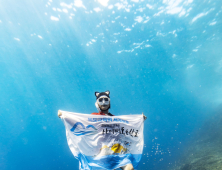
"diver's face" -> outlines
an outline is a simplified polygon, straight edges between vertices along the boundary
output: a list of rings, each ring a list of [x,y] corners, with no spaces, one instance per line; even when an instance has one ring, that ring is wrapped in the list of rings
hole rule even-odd
[[[101,110],[108,110],[109,106],[110,106],[110,102],[109,98],[105,97],[100,97],[102,98],[97,99],[97,102]]]
[[[99,105],[100,109],[103,110],[108,110],[109,106],[110,105]]]

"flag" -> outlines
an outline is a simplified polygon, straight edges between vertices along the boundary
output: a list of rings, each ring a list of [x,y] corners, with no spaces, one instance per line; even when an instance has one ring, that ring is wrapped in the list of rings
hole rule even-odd
[[[136,169],[141,159],[144,145],[143,132],[144,122],[143,115],[141,115],[108,116],[96,115],[85,114],[62,111],[61,110],[62,114],[61,118],[65,126],[66,132],[67,142],[70,149],[72,153],[79,161],[79,169],[82,170],[112,170],[124,166],[128,164],[133,164],[134,168]]]

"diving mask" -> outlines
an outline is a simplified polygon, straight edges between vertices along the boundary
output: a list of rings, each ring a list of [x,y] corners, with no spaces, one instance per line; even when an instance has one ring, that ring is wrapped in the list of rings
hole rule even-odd
[[[109,105],[109,101],[110,102],[108,97],[102,97],[98,99],[97,100],[98,104],[101,105]]]

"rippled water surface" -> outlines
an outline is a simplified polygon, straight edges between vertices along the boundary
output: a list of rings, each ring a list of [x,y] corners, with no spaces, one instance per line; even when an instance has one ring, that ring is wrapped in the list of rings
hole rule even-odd
[[[170,170],[182,165],[186,152],[197,136],[199,140],[208,134],[199,132],[205,127],[210,135],[214,133],[216,124],[220,124],[220,116],[215,118],[214,115],[221,115],[220,106],[222,102],[222,24],[222,0],[73,0],[20,0],[22,1],[9,0],[0,2],[0,99],[1,106],[0,117],[0,169],[5,170],[44,169],[78,169],[78,162],[71,153],[66,142],[65,131],[63,124],[57,116],[58,109],[83,113],[89,113],[96,112],[94,91],[110,90],[111,104],[110,112],[115,115],[139,114],[143,112],[148,118],[145,123],[144,135],[145,139],[144,153],[138,170]],[[207,142],[211,144],[211,139],[217,139],[218,146],[221,140],[213,135]],[[208,120],[211,128],[205,126]],[[221,130],[218,125],[216,131]]]

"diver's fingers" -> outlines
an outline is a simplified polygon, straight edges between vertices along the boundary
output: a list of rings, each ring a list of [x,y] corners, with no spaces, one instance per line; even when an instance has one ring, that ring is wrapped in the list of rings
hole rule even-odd
[[[148,119],[147,118],[144,114],[144,120]]]
[[[59,109],[58,111],[58,117],[60,118],[62,115],[62,113]]]
[[[147,118],[144,114],[143,111],[142,114],[145,121]]]

